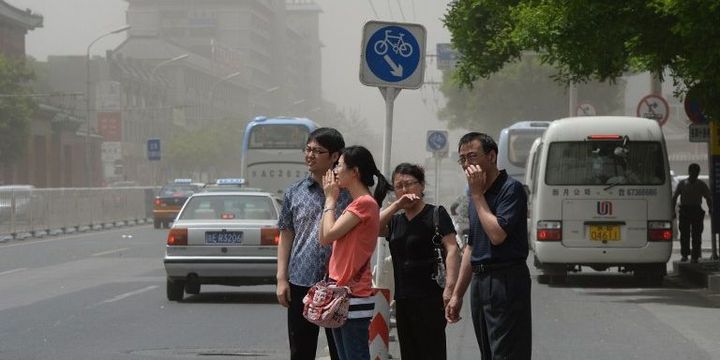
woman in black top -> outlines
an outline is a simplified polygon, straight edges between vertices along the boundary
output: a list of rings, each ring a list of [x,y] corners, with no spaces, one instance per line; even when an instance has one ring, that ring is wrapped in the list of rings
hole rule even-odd
[[[459,259],[457,243],[455,239],[456,233],[450,217],[444,208],[439,207],[438,228],[440,236],[434,240],[435,228],[433,216],[435,206],[423,202],[424,180],[424,171],[422,167],[407,163],[402,163],[395,168],[392,175],[396,200],[380,213],[380,235],[388,238],[394,270],[396,318],[398,334],[402,359],[423,359],[442,360],[446,359],[445,315],[444,308],[452,293],[459,269]],[[444,250],[447,273],[445,288],[440,287],[433,277],[438,256],[433,241],[441,245]]]

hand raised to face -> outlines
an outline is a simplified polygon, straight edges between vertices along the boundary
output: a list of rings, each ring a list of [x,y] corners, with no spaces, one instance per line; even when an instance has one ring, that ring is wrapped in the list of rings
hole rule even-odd
[[[474,194],[482,194],[486,191],[487,183],[487,176],[486,174],[479,165],[473,165],[468,166],[465,170],[466,177],[470,191]]]
[[[339,195],[340,190],[336,180],[335,175],[332,169],[329,169],[323,177],[323,188],[326,198],[337,199]]]

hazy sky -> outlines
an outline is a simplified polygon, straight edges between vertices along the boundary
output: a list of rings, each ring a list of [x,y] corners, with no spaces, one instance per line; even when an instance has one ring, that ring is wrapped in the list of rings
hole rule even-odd
[[[402,21],[420,23],[427,29],[427,53],[434,54],[436,42],[449,42],[450,37],[440,20],[449,1],[407,0],[368,0],[364,1],[336,0],[316,0],[323,10],[320,19],[321,40],[323,44],[323,93],[325,98],[342,108],[356,110],[376,128],[378,135],[383,135],[385,120],[384,103],[378,89],[361,85],[358,79],[362,30],[364,23],[370,20]],[[125,25],[127,2],[123,0],[6,0],[19,8],[27,8],[44,16],[44,27],[28,32],[27,40],[27,53],[43,61],[49,55],[84,54],[89,43],[99,35]],[[425,137],[427,130],[442,129],[445,125],[438,122],[435,115],[443,100],[436,87],[426,86],[417,90],[402,90],[395,103],[393,163],[401,161],[421,161],[427,154],[425,150]],[[126,35],[120,34],[103,39],[92,47],[92,53],[101,54],[119,44]],[[441,74],[437,71],[435,61],[428,61],[425,81],[439,81]],[[450,136],[451,144],[456,143],[459,131]],[[401,133],[403,141],[399,141]]]

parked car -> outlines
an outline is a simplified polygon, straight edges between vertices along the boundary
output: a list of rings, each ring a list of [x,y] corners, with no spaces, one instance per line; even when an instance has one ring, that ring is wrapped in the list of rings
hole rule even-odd
[[[183,299],[184,293],[199,294],[202,284],[245,285],[275,284],[277,264],[277,247],[279,240],[278,218],[280,209],[279,200],[270,193],[253,191],[232,191],[228,192],[200,192],[189,197],[172,226],[168,234],[164,264],[167,274],[166,291],[168,300],[179,301]]]

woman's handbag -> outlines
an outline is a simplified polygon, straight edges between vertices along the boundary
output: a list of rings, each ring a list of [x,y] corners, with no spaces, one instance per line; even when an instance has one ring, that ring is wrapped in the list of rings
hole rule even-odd
[[[303,315],[308,321],[319,326],[327,328],[334,328],[341,327],[347,319],[350,302],[349,298],[350,292],[350,288],[346,286],[337,286],[336,284],[322,280],[311,287],[306,295],[303,299],[304,306]]]
[[[443,251],[442,236],[439,231],[439,210],[440,206],[436,206],[433,210],[433,223],[435,232],[432,239],[433,244],[436,254],[435,266],[435,270],[432,277],[441,288],[445,288],[446,276],[446,270],[445,263],[443,255]]]

